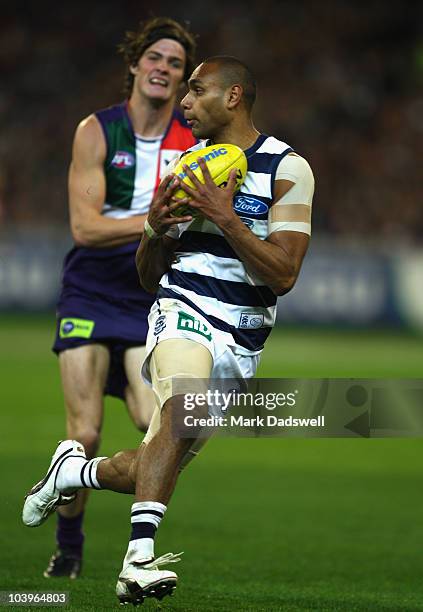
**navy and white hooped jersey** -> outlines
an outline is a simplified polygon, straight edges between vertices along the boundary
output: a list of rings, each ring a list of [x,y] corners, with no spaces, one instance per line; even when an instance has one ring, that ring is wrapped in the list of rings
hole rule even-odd
[[[226,332],[229,344],[255,352],[260,352],[274,324],[276,315],[276,294],[256,276],[248,271],[241,259],[225,239],[223,233],[216,225],[204,218],[198,218],[189,223],[178,226],[180,243],[175,253],[176,258],[169,272],[161,278],[158,297],[172,297],[184,301],[201,314],[217,329]],[[281,159],[293,150],[287,144],[272,137],[261,134],[253,146],[245,151],[248,163],[248,170],[245,182],[233,200],[234,210],[244,223],[259,239],[264,240],[268,234],[268,215],[274,198],[273,189],[276,172]],[[189,150],[197,150],[210,144],[205,140]]]

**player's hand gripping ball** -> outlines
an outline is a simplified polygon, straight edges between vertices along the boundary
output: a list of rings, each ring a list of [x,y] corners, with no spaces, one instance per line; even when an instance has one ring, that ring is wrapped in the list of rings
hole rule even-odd
[[[190,196],[183,191],[183,183],[192,188],[195,188],[192,182],[184,171],[183,166],[186,165],[190,168],[201,183],[205,183],[201,168],[198,163],[198,157],[204,158],[214,183],[219,187],[226,187],[231,170],[235,168],[238,170],[236,180],[235,192],[239,190],[246,177],[247,171],[247,159],[242,149],[235,145],[231,144],[217,144],[190,152],[182,157],[174,169],[174,174],[180,178],[182,184],[181,188],[176,191],[173,197],[179,200]],[[188,215],[196,216],[199,212],[192,209],[186,204],[182,204],[173,211],[172,215],[177,217]]]

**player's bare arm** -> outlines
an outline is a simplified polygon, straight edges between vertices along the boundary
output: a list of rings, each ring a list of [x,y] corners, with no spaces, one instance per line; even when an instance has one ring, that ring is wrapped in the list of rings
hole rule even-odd
[[[299,231],[277,231],[273,233],[265,240],[261,240],[248,229],[233,209],[233,193],[235,186],[236,169],[232,171],[227,187],[222,189],[215,185],[205,162],[201,158],[199,162],[204,178],[204,185],[200,182],[188,166],[184,166],[184,170],[195,185],[195,190],[188,187],[184,184],[183,188],[192,198],[183,200],[219,227],[224,234],[226,239],[245,264],[250,272],[255,274],[278,295],[283,295],[292,289],[298,277],[303,259],[309,245],[309,236]],[[280,201],[295,184],[291,181],[283,179],[275,181],[275,202]]]
[[[118,246],[139,239],[142,234],[146,215],[137,215],[123,219],[114,219],[106,217],[101,214],[106,194],[106,181],[104,171],[104,163],[106,155],[106,145],[102,129],[95,115],[91,115],[80,123],[76,131],[73,146],[72,161],[70,166],[68,183],[71,229],[74,240],[77,246],[93,247],[109,247]]]
[[[136,254],[136,263],[141,285],[147,292],[156,293],[162,276],[168,271],[178,242],[165,234],[173,225],[193,220],[191,216],[179,217],[172,217],[171,213],[178,207],[179,203],[172,203],[172,197],[181,182],[174,174],[169,174],[163,179],[151,204],[148,219],[149,231],[144,233]]]

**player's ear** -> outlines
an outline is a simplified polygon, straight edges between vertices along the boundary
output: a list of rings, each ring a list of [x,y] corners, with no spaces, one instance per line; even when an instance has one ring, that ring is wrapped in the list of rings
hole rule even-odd
[[[231,86],[232,87],[228,90],[227,105],[228,109],[232,110],[233,109],[240,103],[242,97],[243,91],[243,89],[241,85],[236,84]]]
[[[134,64],[130,65],[129,69],[131,73],[131,74],[135,76],[138,72],[138,64]]]

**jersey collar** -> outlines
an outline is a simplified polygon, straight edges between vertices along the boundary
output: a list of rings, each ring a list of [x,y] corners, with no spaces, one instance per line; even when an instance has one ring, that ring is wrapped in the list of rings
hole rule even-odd
[[[268,137],[266,134],[260,134],[252,146],[245,150],[244,151],[245,154],[247,158],[253,155]],[[212,142],[209,138],[204,145],[207,147],[212,145],[217,143],[212,143]]]

